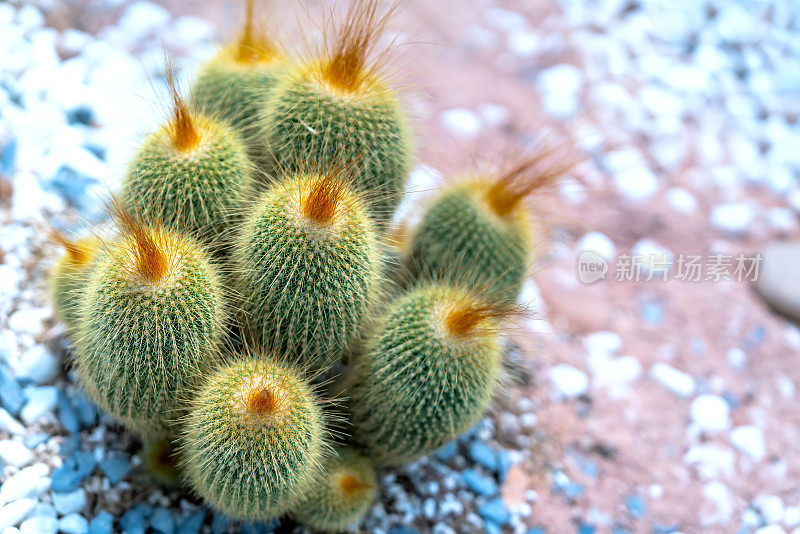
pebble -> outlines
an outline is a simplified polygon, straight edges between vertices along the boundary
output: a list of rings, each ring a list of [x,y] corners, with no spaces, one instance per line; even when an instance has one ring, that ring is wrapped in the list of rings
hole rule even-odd
[[[657,362],[652,367],[650,371],[650,376],[659,382],[670,391],[675,394],[685,398],[692,396],[695,392],[696,388],[696,384],[694,378],[690,375],[671,366],[671,365],[661,362]]]
[[[605,165],[609,170],[613,177],[615,189],[620,195],[629,200],[636,202],[642,202],[651,198],[657,193],[659,187],[658,180],[655,175],[649,168],[642,155],[638,152],[631,149],[614,151],[606,154],[604,160]]]
[[[124,32],[132,38],[142,38],[150,34],[156,33],[170,21],[171,17],[170,13],[163,7],[152,2],[141,0],[128,5],[117,24]]]
[[[600,232],[595,231],[585,234],[578,243],[578,250],[581,251],[590,250],[598,254],[606,261],[612,261],[616,254],[616,249],[614,244],[608,236]]]
[[[60,362],[47,348],[42,345],[36,344],[18,358],[20,359],[11,362],[12,367],[17,379],[21,381],[30,381],[39,385],[51,382],[58,376],[60,369]]]
[[[56,492],[69,492],[77,489],[81,482],[92,473],[96,464],[94,456],[90,453],[79,451],[75,451],[67,458],[62,466],[53,470],[52,483],[52,489]]]
[[[30,425],[46,417],[51,415],[57,404],[58,389],[52,386],[28,386],[25,390],[27,401],[20,412],[21,418],[26,424]]]
[[[695,196],[686,189],[678,187],[674,187],[667,190],[665,193],[667,201],[671,208],[680,214],[687,215],[691,214],[697,211],[698,207],[698,202]]]
[[[723,431],[729,428],[730,424],[729,416],[730,410],[729,404],[720,396],[709,394],[703,394],[695,398],[690,407],[690,412],[692,421],[700,430],[709,434],[715,434]]]
[[[750,228],[755,218],[755,209],[750,203],[744,202],[729,202],[731,203],[718,204],[712,208],[710,217],[713,226],[719,230],[730,234],[739,235],[746,233]]]
[[[17,381],[8,368],[0,364],[0,401],[5,408],[12,414],[17,415],[25,402],[25,397],[22,389]]]
[[[87,534],[89,530],[88,522],[84,517],[79,514],[75,513],[74,514],[70,514],[60,519],[58,525],[58,529],[65,534]]]
[[[116,453],[112,453],[99,464],[101,470],[108,478],[114,485],[127,475],[131,470],[131,465],[128,457]]]
[[[568,364],[559,364],[550,369],[550,378],[555,390],[556,395],[563,398],[573,398],[585,394],[588,388],[588,378],[586,373]]]
[[[485,503],[478,508],[478,513],[483,517],[501,526],[506,524],[510,518],[510,513],[501,497],[497,497]]]
[[[23,534],[56,534],[58,530],[58,520],[53,517],[45,517],[39,516],[27,519],[21,523],[19,530]]]
[[[83,509],[86,504],[87,500],[85,491],[81,488],[67,493],[53,492],[53,504],[60,515],[67,515],[79,512]]]
[[[498,461],[497,452],[492,448],[488,446],[485,442],[479,440],[475,440],[470,443],[468,452],[471,459],[489,471],[498,472]]]
[[[766,455],[766,445],[764,435],[761,429],[754,425],[745,425],[734,428],[730,433],[730,442],[734,447],[748,456],[755,461],[761,461]]]
[[[158,508],[153,513],[150,519],[150,527],[156,532],[162,534],[174,534],[176,526],[174,517],[170,511],[163,508]]]
[[[634,519],[641,519],[647,512],[647,504],[644,498],[640,494],[636,493],[625,498],[625,505],[629,515]]]
[[[468,487],[477,494],[488,497],[494,495],[498,492],[498,485],[492,478],[482,474],[473,469],[465,469],[461,474],[461,478]]]
[[[753,501],[753,506],[758,509],[761,515],[768,524],[781,523],[784,513],[784,506],[783,501],[778,495],[758,495]]]
[[[21,469],[16,473],[7,478],[0,487],[0,503],[6,503],[20,499],[30,497],[35,498],[50,488],[51,480],[49,476],[51,470],[46,464],[38,463]]]
[[[0,440],[0,460],[6,464],[20,468],[29,464],[34,460],[35,456],[25,445],[15,440],[5,439],[7,440]]]
[[[0,531],[13,526],[17,525],[27,517],[36,507],[37,501],[32,498],[21,498],[0,507]]]
[[[105,511],[100,511],[89,523],[88,534],[111,534],[114,526],[114,519],[112,515]]]
[[[80,424],[76,413],[65,393],[59,389],[57,401],[58,415],[63,427],[70,432],[75,433],[80,430]]]
[[[580,105],[578,97],[583,84],[583,74],[577,67],[567,64],[560,64],[542,70],[538,75],[537,82],[541,92],[545,109],[552,115],[558,118],[567,118],[577,113]]]
[[[181,519],[178,524],[177,529],[177,534],[197,534],[199,533],[208,511],[204,508],[196,512]]]
[[[480,116],[476,113],[470,110],[462,108],[455,108],[443,112],[441,116],[441,120],[444,127],[451,132],[458,135],[466,137],[473,137],[477,135],[482,128],[482,122]]]
[[[26,433],[25,429],[9,412],[2,408],[0,408],[0,429],[14,435],[23,435]]]

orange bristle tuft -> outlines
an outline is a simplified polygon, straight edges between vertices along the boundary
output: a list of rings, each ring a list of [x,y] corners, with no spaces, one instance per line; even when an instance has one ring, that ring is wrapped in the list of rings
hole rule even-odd
[[[169,124],[170,135],[174,148],[182,152],[188,151],[197,147],[200,141],[200,136],[198,131],[185,102],[180,96],[175,78],[174,67],[168,62],[166,70],[167,80],[173,103],[172,116],[171,120]]]
[[[358,478],[352,475],[347,474],[340,477],[339,484],[342,493],[346,495],[352,495],[370,487],[371,486]]]
[[[246,3],[244,27],[242,33],[236,46],[235,61],[242,64],[265,62],[272,60],[275,56],[276,49],[273,43],[263,35],[256,32],[254,28],[254,0],[247,0]]]
[[[369,73],[367,62],[375,42],[385,26],[388,15],[380,16],[377,1],[373,0],[358,0],[351,5],[346,17],[346,22],[338,31],[335,40],[324,64],[322,73],[325,80],[333,86],[343,91],[354,92],[361,89]]]
[[[330,223],[334,216],[337,208],[342,200],[345,192],[339,171],[333,170],[327,172],[317,179],[306,196],[303,200],[301,206],[301,213],[309,219],[323,225]]]
[[[489,188],[486,194],[487,203],[494,213],[501,217],[505,217],[518,207],[523,198],[552,184],[565,173],[574,166],[576,162],[570,161],[547,164],[557,150],[549,149],[527,156],[503,173]]]
[[[271,389],[267,387],[258,388],[250,392],[247,398],[247,409],[252,413],[262,415],[271,414],[275,412],[279,404],[280,400],[277,394]]]
[[[119,203],[117,199],[110,201],[109,211],[117,220],[121,228],[132,238],[134,243],[133,252],[136,270],[149,282],[158,282],[166,276],[170,263],[169,259],[157,242],[151,230],[138,219],[133,216]]]
[[[515,305],[502,302],[493,302],[485,303],[472,302],[459,305],[450,310],[445,319],[445,327],[448,332],[454,336],[459,337],[468,337],[478,332],[478,326],[491,319],[499,320],[520,313],[519,308]]]
[[[52,230],[51,235],[53,240],[64,248],[69,256],[69,260],[74,264],[78,265],[82,265],[86,263],[91,259],[92,255],[91,251],[78,243],[70,240],[62,233],[56,230]]]

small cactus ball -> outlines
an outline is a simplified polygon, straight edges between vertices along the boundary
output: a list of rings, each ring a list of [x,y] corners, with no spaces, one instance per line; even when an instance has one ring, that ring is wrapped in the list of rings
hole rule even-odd
[[[377,493],[377,476],[371,461],[349,448],[339,448],[335,455],[328,458],[323,465],[323,476],[313,487],[305,499],[296,506],[293,515],[301,524],[318,531],[339,532],[354,524],[364,516],[374,501]]]
[[[374,227],[361,196],[351,189],[344,169],[321,175],[310,173],[291,174],[276,183],[258,199],[245,219],[233,248],[235,268],[241,279],[243,318],[245,329],[254,345],[286,355],[303,368],[316,372],[329,366],[357,335],[371,308],[379,286],[381,264]]]
[[[259,134],[258,114],[266,93],[282,75],[285,67],[285,57],[278,44],[254,28],[253,13],[253,0],[248,0],[244,29],[236,42],[223,46],[218,53],[201,66],[194,83],[189,100],[193,108],[208,116],[229,122],[239,133],[247,145],[250,157],[256,162],[265,156],[265,145]]]
[[[357,361],[350,405],[354,440],[366,449],[368,456],[380,464],[395,464],[414,460],[437,449],[476,423],[485,412],[500,376],[502,351],[499,321],[513,311],[501,302],[487,301],[468,291],[449,285],[433,284],[420,286],[396,298],[388,307],[363,357]]]
[[[217,509],[235,518],[265,520],[283,515],[309,490],[319,477],[327,448],[320,404],[311,388],[294,368],[264,356],[252,355],[233,363],[226,364],[207,378],[195,397],[185,422],[181,439],[181,456],[187,478],[195,492]]]
[[[120,211],[124,226],[123,237],[107,245],[107,250],[98,260],[87,282],[81,301],[81,319],[76,337],[75,365],[87,391],[94,401],[113,415],[133,428],[147,435],[160,434],[168,429],[171,422],[179,418],[183,402],[215,359],[220,341],[225,317],[224,298],[217,271],[199,243],[190,238],[159,228],[147,226]]]
[[[73,332],[77,328],[78,322],[80,295],[85,285],[93,262],[102,247],[102,242],[95,236],[90,236],[73,242],[60,233],[56,232],[53,238],[66,250],[54,265],[50,273],[50,298],[56,318],[64,324],[69,332]]]
[[[378,13],[376,1],[362,1],[353,5],[343,26],[327,51],[317,57],[291,67],[266,98],[262,113],[262,134],[280,169],[297,171],[311,161],[323,169],[356,161],[353,176],[356,187],[372,195],[371,213],[381,226],[391,217],[400,200],[410,163],[411,145],[405,115],[398,102],[395,94],[367,57],[383,23]]]
[[[172,118],[160,128],[148,136],[133,158],[123,182],[121,197],[129,211],[135,206],[142,211],[141,216],[161,225],[195,235],[217,246],[229,233],[229,228],[249,195],[253,168],[247,156],[245,146],[236,132],[224,121],[189,110],[178,94],[169,68],[168,74],[174,102]]]

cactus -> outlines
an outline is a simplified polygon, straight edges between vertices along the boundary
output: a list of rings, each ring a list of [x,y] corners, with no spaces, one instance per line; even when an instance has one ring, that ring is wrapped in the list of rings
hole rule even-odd
[[[354,439],[365,448],[370,458],[381,464],[394,464],[415,459],[440,447],[474,424],[485,412],[499,378],[502,356],[499,321],[516,310],[501,301],[487,300],[469,292],[449,285],[433,284],[416,288],[402,295],[390,304],[363,357],[357,362],[350,404]]]
[[[178,418],[185,398],[215,358],[223,330],[224,312],[224,296],[216,270],[199,243],[187,237],[140,223],[116,204],[116,211],[124,233],[119,241],[107,245],[107,250],[99,257],[86,285],[80,304],[80,322],[76,338],[76,367],[88,393],[96,403],[133,428],[147,435],[164,433],[171,421]]]
[[[131,162],[124,181],[121,195],[124,204],[130,211],[134,205],[142,210],[141,216],[167,227],[192,233],[211,243],[219,245],[240,207],[247,198],[252,178],[252,166],[247,157],[245,147],[238,135],[229,125],[214,118],[190,111],[178,93],[172,69],[168,67],[167,72],[173,102],[172,119],[146,138]]]
[[[311,371],[319,371],[331,364],[357,334],[378,291],[381,265],[374,229],[361,196],[347,184],[347,168],[322,174],[289,174],[259,198],[244,222],[233,248],[235,268],[242,279],[240,292],[243,296],[243,321],[252,344],[291,357],[295,363]]]
[[[337,449],[337,455],[327,459],[323,466],[323,474],[320,481],[315,484],[307,496],[296,507],[292,515],[302,524],[317,531],[338,532],[357,522],[367,512],[375,498],[377,490],[377,483],[375,469],[369,460],[348,448]]]
[[[208,116],[227,121],[239,132],[247,145],[250,159],[261,164],[267,152],[260,136],[257,118],[266,92],[273,87],[285,69],[285,57],[278,44],[255,30],[253,18],[253,0],[248,0],[246,4],[246,16],[243,30],[237,42],[225,46],[213,57],[200,67],[189,100],[193,108]]]
[[[426,210],[411,240],[406,260],[406,273],[411,280],[448,280],[458,282],[476,282],[496,292],[509,300],[514,300],[521,289],[528,266],[533,234],[528,215],[521,202],[525,196],[551,183],[565,171],[567,167],[553,167],[540,171],[543,162],[552,152],[543,152],[524,158],[516,165],[495,179],[491,177],[467,181],[445,189]]]
[[[239,361],[225,365],[208,377],[197,394],[185,420],[181,441],[182,462],[189,482],[196,492],[211,505],[229,515],[238,518],[264,520],[282,515],[309,490],[319,477],[327,447],[320,404],[311,388],[292,367],[262,356],[248,356]]]
[[[289,68],[269,94],[262,109],[261,126],[263,135],[281,170],[297,171],[312,162],[322,169],[358,161],[353,174],[355,186],[376,197],[370,211],[381,226],[390,218],[399,201],[410,163],[411,148],[405,117],[392,90],[384,79],[377,62],[369,60],[369,55],[386,21],[379,14],[374,0],[360,0],[353,4],[335,39],[331,39],[329,48],[316,57]]]
[[[53,238],[66,250],[53,267],[50,274],[50,296],[56,319],[64,324],[69,332],[74,332],[78,325],[80,295],[86,283],[92,263],[102,247],[101,240],[94,235],[74,242],[68,239],[59,232],[53,232]]]
[[[154,479],[164,486],[170,488],[176,488],[180,486],[181,482],[181,473],[178,466],[179,460],[179,456],[174,444],[168,437],[161,437],[147,440],[140,456],[147,471]]]

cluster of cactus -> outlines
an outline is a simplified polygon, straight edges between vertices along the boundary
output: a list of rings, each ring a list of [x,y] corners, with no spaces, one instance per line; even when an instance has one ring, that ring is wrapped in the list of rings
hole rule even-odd
[[[405,114],[373,51],[386,15],[373,0],[358,0],[319,52],[295,60],[267,36],[257,36],[250,1],[243,35],[204,65],[184,101],[168,67],[167,77],[173,100],[168,122],[145,139],[132,161],[121,190],[109,204],[118,232],[113,238],[91,238],[74,243],[58,235],[67,252],[52,272],[53,304],[71,339],[76,370],[90,398],[144,439],[144,464],[166,485],[184,484],[212,506],[233,517],[260,521],[287,514],[314,529],[334,531],[357,522],[368,510],[377,492],[376,467],[415,460],[454,439],[484,416],[501,377],[504,326],[523,282],[533,237],[522,199],[551,177],[539,170],[540,157],[526,157],[510,169],[475,176],[445,188],[427,207],[396,264],[389,261],[389,222],[403,191],[413,145]]]

